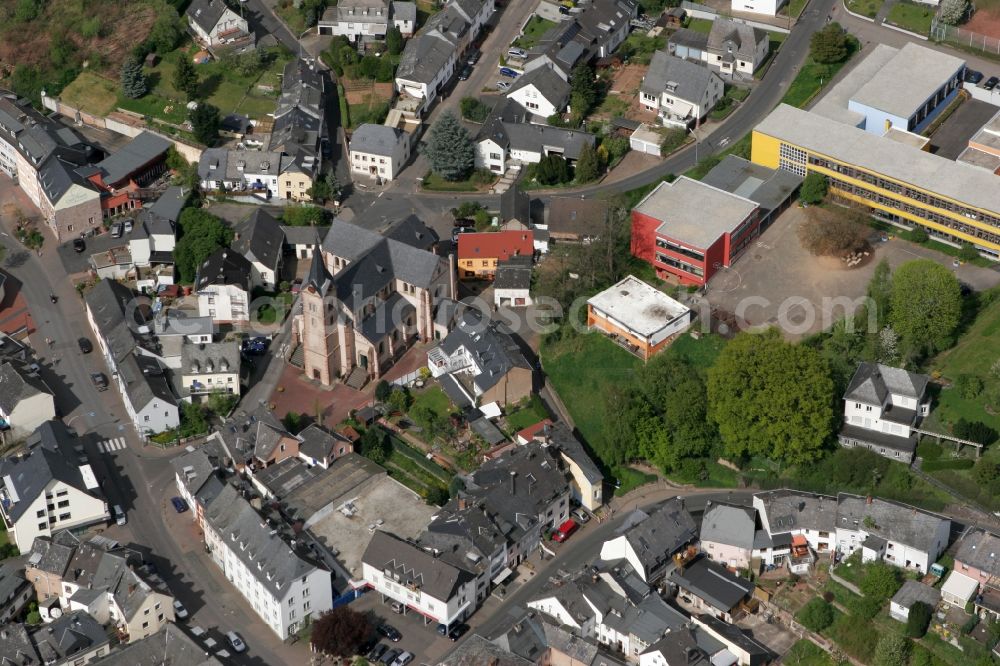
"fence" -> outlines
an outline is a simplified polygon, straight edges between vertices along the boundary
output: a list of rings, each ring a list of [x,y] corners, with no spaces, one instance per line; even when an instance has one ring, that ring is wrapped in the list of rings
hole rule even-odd
[[[992,37],[954,26],[947,25],[941,22],[935,17],[932,21],[930,37],[934,41],[951,43],[962,47],[981,51],[991,54],[1000,55],[1000,38]]]
[[[394,386],[404,387],[421,378],[421,372],[426,371],[426,367],[420,368],[405,375],[391,381],[390,384]]]

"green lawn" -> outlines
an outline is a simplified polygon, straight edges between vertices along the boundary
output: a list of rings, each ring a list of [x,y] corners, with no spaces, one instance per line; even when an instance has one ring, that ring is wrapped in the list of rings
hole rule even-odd
[[[349,128],[355,128],[365,123],[382,124],[390,109],[388,100],[378,98],[373,95],[369,95],[366,101],[359,104],[349,104],[348,108]]]
[[[798,74],[792,82],[781,102],[800,108],[804,108],[823,88],[849,60],[850,56],[842,62],[831,65],[818,64],[808,57]],[[855,40],[851,55],[857,51],[857,44]]]
[[[617,497],[624,495],[638,487],[650,483],[655,482],[657,478],[655,475],[648,474],[631,467],[624,466],[615,468],[612,471],[613,478],[617,479],[620,483],[619,487],[615,489],[614,493]]]
[[[522,35],[515,40],[511,45],[525,49],[529,49],[533,47],[545,32],[556,25],[554,22],[547,20],[535,15],[528,21],[523,30]]]
[[[637,377],[637,372],[642,366],[642,361],[598,333],[580,334],[567,341],[543,342],[541,353],[544,370],[572,417],[577,428],[592,450],[600,450],[605,436],[603,429],[605,408],[604,397],[607,387],[616,383],[634,381]]]
[[[707,459],[702,461],[704,467],[703,472],[694,473],[684,469],[669,473],[668,478],[676,483],[692,485],[698,487],[721,488],[736,488],[739,484],[740,476],[738,472],[713,460]]]
[[[549,417],[541,400],[537,395],[533,395],[531,399],[528,403],[509,414],[506,419],[509,428],[512,432],[516,432],[524,428],[535,424]]]
[[[638,31],[633,31],[626,39],[618,49],[616,53],[636,64],[649,64],[653,53],[658,50],[666,48],[667,38],[666,34],[661,34],[654,37],[649,37],[643,33]]]
[[[438,414],[445,415],[451,412],[452,403],[443,390],[435,386],[431,386],[426,388],[412,391],[413,403],[410,409],[412,411],[419,407],[425,407]]]
[[[846,7],[851,11],[857,14],[871,18],[875,18],[884,3],[884,0],[846,0]]]
[[[809,0],[790,0],[786,8],[787,14],[793,18],[799,17]]]
[[[692,31],[706,34],[710,33],[713,22],[707,19],[691,18],[686,27]]]
[[[421,496],[425,498],[433,488],[447,488],[452,476],[442,468],[427,459],[422,453],[411,447],[398,437],[391,436],[392,451],[385,462],[385,466],[389,471],[391,476]]]
[[[782,663],[788,666],[835,666],[836,662],[821,648],[807,639],[801,639],[792,646],[782,659]]]
[[[429,172],[424,178],[422,184],[423,189],[432,191],[455,192],[476,192],[480,187],[470,179],[461,181],[447,181],[438,174],[434,172]]]
[[[901,0],[891,7],[887,18],[887,22],[920,35],[929,35],[931,23],[935,13],[934,9],[926,5],[922,5]]]
[[[726,339],[716,334],[704,334],[697,340],[689,334],[677,338],[664,353],[675,356],[690,363],[694,367],[707,370],[715,361],[717,357],[727,343]]]

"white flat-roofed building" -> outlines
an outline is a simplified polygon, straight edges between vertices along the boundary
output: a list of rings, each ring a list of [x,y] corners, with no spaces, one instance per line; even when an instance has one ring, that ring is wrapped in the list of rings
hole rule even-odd
[[[693,319],[693,312],[686,306],[631,275],[606,290],[597,294],[588,300],[588,326],[600,330],[620,344],[627,345],[632,352],[646,360],[669,344],[673,339],[689,327]]]

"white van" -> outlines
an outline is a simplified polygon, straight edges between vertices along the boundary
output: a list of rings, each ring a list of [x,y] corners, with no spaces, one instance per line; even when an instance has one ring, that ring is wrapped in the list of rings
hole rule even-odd
[[[113,510],[115,521],[117,525],[125,525],[127,522],[127,518],[125,513],[120,505],[114,505]]]

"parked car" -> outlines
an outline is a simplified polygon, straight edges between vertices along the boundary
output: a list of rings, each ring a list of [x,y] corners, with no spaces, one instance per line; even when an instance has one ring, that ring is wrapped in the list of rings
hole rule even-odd
[[[481,51],[475,48],[470,50],[467,56],[467,64],[471,66],[477,64],[481,56]]]
[[[93,346],[91,342],[88,338],[82,337],[78,339],[78,344],[80,351],[84,354],[90,354],[93,350]]]
[[[512,78],[516,78],[520,75],[518,71],[507,67],[501,67],[499,71],[501,75],[507,77]]]
[[[126,515],[124,511],[120,505],[114,505],[113,509],[113,513],[116,525],[122,526],[127,524],[127,519]]]
[[[233,650],[238,653],[243,653],[246,649],[246,645],[242,639],[233,631],[228,631],[225,636],[227,641]]]
[[[983,75],[981,72],[968,68],[966,68],[964,76],[964,81],[968,83],[974,84],[978,84],[983,79]]]
[[[999,82],[1000,84],[1000,78],[995,76],[991,76],[986,82],[983,87],[987,90],[992,90],[996,87]]]
[[[122,226],[121,222],[114,222],[111,226],[110,231],[112,238],[120,238],[122,235]]]
[[[173,606],[175,615],[175,618],[183,620],[189,617],[189,613],[186,609],[181,602],[175,599],[173,602]]]
[[[411,652],[405,651],[400,654],[397,657],[392,663],[392,666],[405,666],[411,662],[414,658],[414,656]]]
[[[510,47],[507,53],[508,56],[522,59],[526,57],[527,53],[525,49],[517,47]]]
[[[579,528],[579,524],[572,519],[568,519],[563,523],[553,535],[552,540],[561,543],[565,541]]]
[[[86,248],[86,244],[83,238],[77,238],[73,240],[73,248],[75,252],[80,253],[84,252]]]
[[[128,234],[133,230],[133,222],[130,218],[124,221],[123,228],[123,233]]]
[[[471,76],[472,70],[471,66],[466,65],[461,71],[458,77],[460,81],[465,81]]]
[[[183,498],[179,497],[171,497],[171,503],[177,513],[182,513],[188,510],[188,506],[186,502]]]
[[[387,650],[388,650],[388,646],[382,643],[378,643],[368,652],[366,657],[369,662],[378,662]]]
[[[504,91],[509,89],[511,85],[507,82],[503,81],[497,81],[496,85],[498,90]]]
[[[107,379],[103,373],[99,372],[94,372],[96,373],[91,373],[90,377],[93,385],[99,391],[103,391],[107,390],[108,386]]]
[[[390,605],[393,612],[397,614],[402,614],[404,610],[403,604],[397,601],[393,601]]]
[[[448,634],[448,636],[452,641],[456,641],[464,635],[469,630],[469,626],[465,624],[459,624],[454,627],[451,630]]]
[[[454,227],[452,234],[452,243],[457,244],[459,235],[465,233],[473,233],[476,231],[474,227]]]
[[[572,516],[581,524],[587,523],[590,519],[590,515],[582,508],[578,508],[572,512]]]
[[[390,625],[382,622],[377,628],[378,633],[384,636],[394,642],[398,642],[402,637],[398,631]]]
[[[388,649],[382,656],[379,660],[384,665],[388,666],[394,662],[396,658],[400,653],[400,650],[394,649]]]

